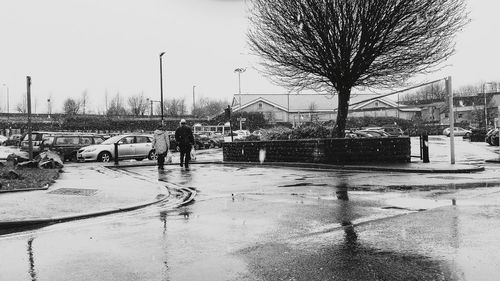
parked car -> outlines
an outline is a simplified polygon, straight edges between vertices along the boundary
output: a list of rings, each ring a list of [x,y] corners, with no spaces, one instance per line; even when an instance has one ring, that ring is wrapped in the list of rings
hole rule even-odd
[[[195,142],[193,147],[197,150],[212,148],[215,146],[214,143],[208,136],[200,134],[194,134],[194,140]]]
[[[115,143],[118,144],[118,159],[135,159],[140,161],[146,158],[151,160],[156,159],[155,151],[152,147],[152,141],[153,137],[152,135],[138,134],[126,134],[112,137],[104,141],[100,144],[92,145],[84,147],[78,150],[77,157],[77,161],[92,161],[109,162],[115,158]]]
[[[214,144],[215,147],[218,148],[222,147],[222,143],[224,142],[224,135],[223,135],[220,133],[214,133],[210,138],[210,139]]]
[[[488,131],[486,135],[485,140],[488,144],[495,146],[499,146],[499,130],[500,129],[496,128]]]
[[[358,134],[358,137],[388,137],[389,135],[389,134],[382,130],[375,130],[371,129],[373,130],[360,130],[353,132],[356,134]]]
[[[472,133],[471,130],[464,129],[460,127],[454,127],[453,133],[454,131],[454,136],[463,136],[470,137],[471,133]],[[443,130],[443,135],[450,136],[450,128],[448,127]]]
[[[22,135],[20,134],[12,134],[14,135],[9,136],[7,140],[3,143],[3,145],[8,146],[19,146]]]
[[[390,135],[391,136],[400,136],[404,135],[404,133],[402,129],[396,126],[383,126],[382,129],[384,131]]]
[[[40,150],[40,145],[44,139],[48,137],[49,136],[51,136],[59,134],[64,134],[63,132],[59,132],[37,131],[33,131],[31,135],[32,135],[31,140],[32,138],[32,150],[34,155],[40,154],[38,153],[42,150]],[[28,141],[29,136],[25,132],[21,138],[20,145],[20,149],[23,151],[28,151],[29,149],[29,139]]]
[[[236,140],[243,140],[247,137],[251,135],[251,133],[247,130],[236,130],[232,132],[236,134],[237,135],[233,138]]]
[[[77,134],[73,135],[61,134],[54,134],[45,138],[40,145],[40,150],[43,151],[47,150],[59,152],[63,161],[69,160],[76,161],[77,157],[77,153],[79,149],[86,146],[98,144],[102,143],[105,139],[101,136],[91,134],[89,135],[83,135]]]
[[[8,139],[8,137],[1,135],[0,136],[0,145],[3,145],[5,141],[6,142]]]

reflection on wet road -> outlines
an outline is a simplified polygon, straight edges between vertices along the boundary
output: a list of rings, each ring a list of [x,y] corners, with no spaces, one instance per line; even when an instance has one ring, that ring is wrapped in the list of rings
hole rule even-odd
[[[194,203],[177,209],[168,209],[167,202],[131,212],[49,226],[44,228],[0,236],[0,280],[482,280],[499,275],[498,258],[494,251],[500,243],[494,234],[500,233],[500,208],[493,204],[486,214],[475,206],[451,206],[449,198],[418,196],[416,192],[387,190],[375,192],[355,187],[387,181],[383,174],[351,171],[306,171],[265,167],[247,167],[212,165],[192,165],[190,172],[173,165],[159,172],[153,167],[129,168],[126,172],[139,178],[196,188],[198,194]],[[488,247],[476,242],[483,227],[492,232]],[[461,222],[457,214],[470,220],[466,224]],[[478,267],[487,272],[481,276]],[[475,258],[481,262],[470,261],[469,257]]]

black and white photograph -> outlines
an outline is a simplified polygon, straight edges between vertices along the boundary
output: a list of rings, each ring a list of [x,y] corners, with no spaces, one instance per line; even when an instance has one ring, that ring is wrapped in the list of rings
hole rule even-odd
[[[495,281],[500,279],[500,36],[500,2],[490,0],[0,0],[0,281],[378,281]]]

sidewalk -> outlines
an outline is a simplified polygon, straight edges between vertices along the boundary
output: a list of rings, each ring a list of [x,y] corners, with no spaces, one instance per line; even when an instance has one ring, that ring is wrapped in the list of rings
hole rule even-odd
[[[127,210],[135,209],[169,199],[169,191],[164,185],[160,184],[154,179],[148,181],[117,171],[106,168],[99,165],[88,166],[75,164],[70,164],[65,166],[58,180],[46,190],[23,192],[3,193],[0,197],[0,227],[24,226],[33,224],[48,223],[106,214]]]

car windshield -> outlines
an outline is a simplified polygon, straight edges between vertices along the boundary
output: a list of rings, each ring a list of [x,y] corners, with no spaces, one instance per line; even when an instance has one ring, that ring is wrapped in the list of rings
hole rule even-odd
[[[102,142],[101,144],[113,144],[117,142],[122,138],[124,137],[122,136],[115,136],[113,137],[112,137]]]

